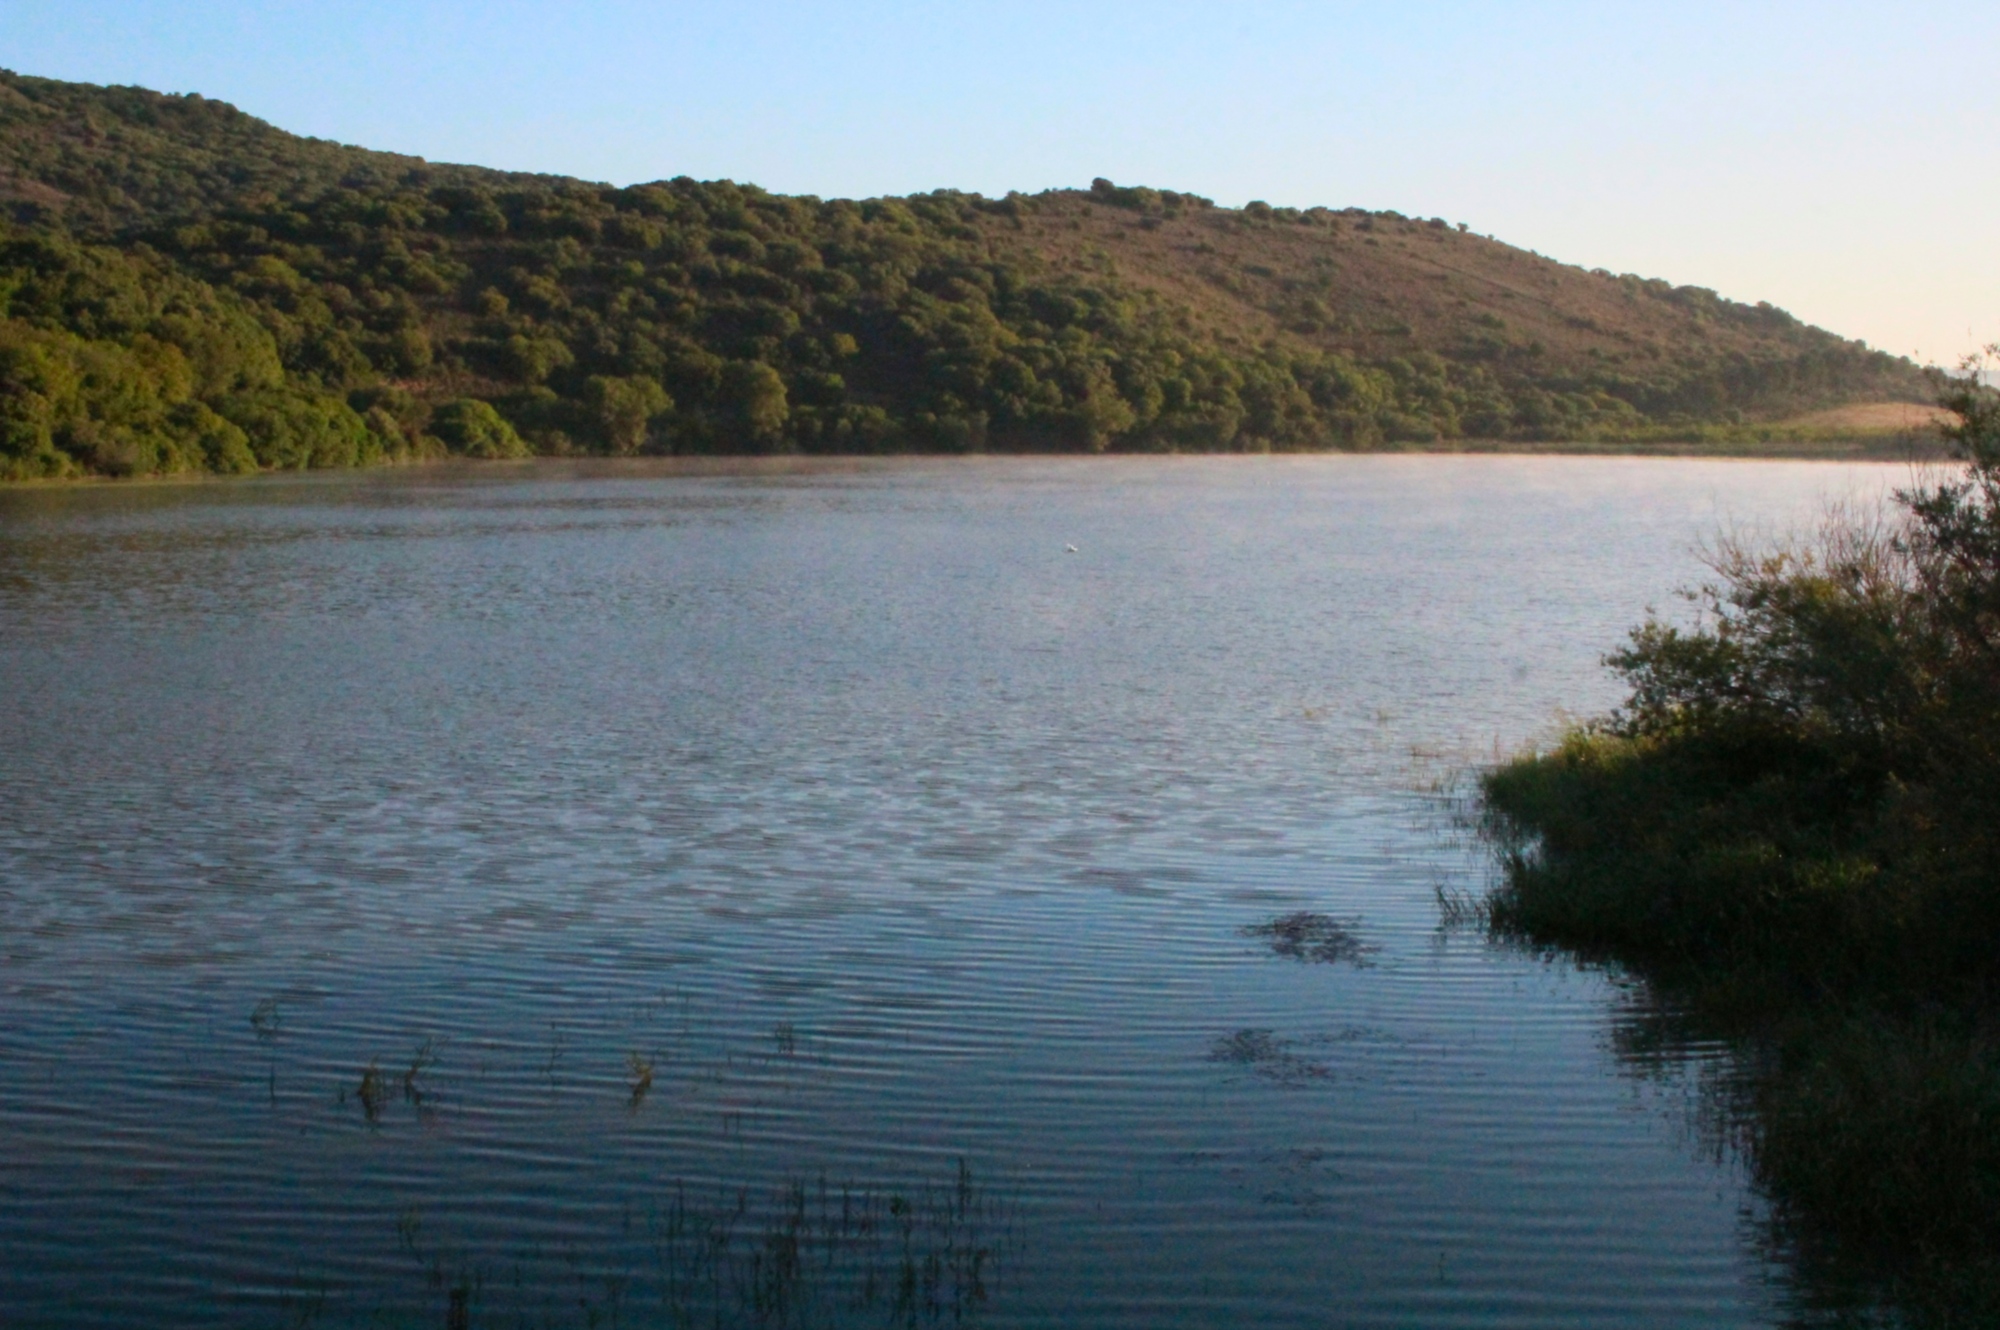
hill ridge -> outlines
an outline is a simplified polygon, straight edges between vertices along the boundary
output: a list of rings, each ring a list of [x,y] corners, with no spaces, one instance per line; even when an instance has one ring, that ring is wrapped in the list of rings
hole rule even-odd
[[[1425,445],[1472,437],[1534,442],[1703,436],[1863,400],[1919,400],[1927,390],[1917,367],[1763,306],[1735,303],[1703,289],[1567,266],[1437,220],[1362,209],[1222,208],[1194,194],[1110,183],[994,199],[952,190],[865,200],[787,196],[728,181],[667,180],[628,187],[440,162],[291,135],[225,103],[193,95],[59,82],[0,70],[0,477],[352,464],[418,456],[666,452],[1283,449]]]

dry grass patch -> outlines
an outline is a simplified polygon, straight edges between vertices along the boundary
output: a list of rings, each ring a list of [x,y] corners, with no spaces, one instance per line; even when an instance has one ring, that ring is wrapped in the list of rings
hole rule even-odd
[[[1939,425],[1951,418],[1936,405],[1905,401],[1881,401],[1852,404],[1813,412],[1775,423],[1777,428],[1819,432],[1847,431],[1858,436],[1896,435],[1934,435]]]

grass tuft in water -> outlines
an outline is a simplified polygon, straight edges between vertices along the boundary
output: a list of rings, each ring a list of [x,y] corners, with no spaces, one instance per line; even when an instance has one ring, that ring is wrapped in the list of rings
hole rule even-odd
[[[362,1072],[355,1094],[360,1103],[366,1120],[371,1126],[379,1124],[389,1099],[388,1083],[377,1062],[372,1060]]]
[[[1329,964],[1344,962],[1359,967],[1369,966],[1379,947],[1362,941],[1358,934],[1359,920],[1343,920],[1319,913],[1300,911],[1284,915],[1264,923],[1245,926],[1241,935],[1265,941],[1272,955],[1291,960]]]
[[[426,1037],[415,1051],[409,1064],[402,1074],[401,1081],[402,1096],[406,1102],[420,1109],[425,1104],[426,1093],[419,1078],[439,1061],[434,1039]]]
[[[1280,1037],[1269,1029],[1243,1029],[1218,1038],[1211,1048],[1208,1061],[1242,1067],[1261,1079],[1289,1087],[1297,1087],[1330,1079],[1333,1074],[1331,1066],[1296,1053],[1292,1041]]]
[[[653,1085],[655,1070],[655,1061],[634,1050],[627,1055],[628,1110],[635,1112],[642,1106]]]
[[[447,1326],[484,1324],[701,1327],[969,1327],[986,1323],[1017,1245],[1013,1224],[962,1158],[948,1178],[893,1187],[835,1185],[825,1178],[793,1177],[768,1191],[738,1185],[709,1192],[675,1184],[652,1205],[632,1206],[590,1254],[568,1241],[557,1252],[533,1246],[508,1268],[468,1265],[409,1208],[397,1220],[398,1243],[420,1269],[432,1318],[441,1310]],[[330,1311],[343,1323],[412,1325],[404,1312],[329,1304],[325,1295],[310,1308],[314,1321]]]

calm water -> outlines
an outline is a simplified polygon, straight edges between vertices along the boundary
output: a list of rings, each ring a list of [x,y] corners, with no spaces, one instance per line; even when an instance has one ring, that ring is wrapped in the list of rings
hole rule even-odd
[[[1477,889],[1485,869],[1422,791],[1431,778],[1615,699],[1597,657],[1696,568],[1691,544],[1724,521],[1779,526],[1825,498],[1900,482],[1897,468],[1577,459],[978,461],[711,474],[499,468],[0,495],[0,1316],[6,1326],[430,1325],[507,1325],[1495,1326],[1773,1324],[1795,1305],[1786,1269],[1760,1255],[1758,1201],[1694,1126],[1689,1101],[1710,1048],[1642,1060],[1617,1052],[1622,995],[1608,979],[1440,929],[1436,889]],[[1359,949],[1331,962],[1283,955],[1257,927],[1303,910],[1336,918]]]

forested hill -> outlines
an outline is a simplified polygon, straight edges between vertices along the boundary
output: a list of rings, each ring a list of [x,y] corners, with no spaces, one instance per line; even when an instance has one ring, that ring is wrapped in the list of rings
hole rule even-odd
[[[1567,267],[1434,220],[1356,210],[1224,209],[1193,195],[1111,185],[994,200],[950,191],[865,202],[772,195],[749,185],[681,179],[626,188],[427,162],[292,136],[214,100],[0,74],[0,478],[324,466],[443,454],[1383,448],[1464,438],[1540,441],[1682,437],[1859,400],[1922,398],[1917,368],[1764,307],[1735,304],[1703,290]]]

